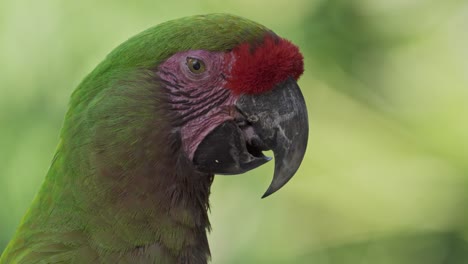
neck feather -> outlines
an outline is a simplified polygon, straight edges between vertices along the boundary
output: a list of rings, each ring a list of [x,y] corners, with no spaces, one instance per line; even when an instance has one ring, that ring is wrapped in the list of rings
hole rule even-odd
[[[111,83],[112,89],[105,89],[85,104],[81,98],[86,92],[86,86],[75,92],[62,132],[62,141],[40,192],[23,224],[26,229],[59,234],[75,233],[81,234],[80,239],[101,256],[121,255],[125,253],[141,255],[155,259],[171,259],[175,263],[205,263],[210,255],[206,233],[210,228],[207,212],[209,208],[208,201],[213,175],[197,172],[182,150],[180,134],[171,124],[172,117],[164,102],[164,96],[152,77],[152,73],[142,73],[145,78],[136,75],[131,81]],[[54,241],[62,239],[58,234]]]
[[[175,263],[206,263],[210,255],[206,232],[210,230],[208,215],[210,187],[213,179],[212,175],[197,173],[183,157],[175,162],[159,161],[161,166],[141,171],[124,172],[114,168],[103,170],[98,174],[87,176],[64,171],[60,164],[64,161],[62,157],[57,157],[37,198],[24,224],[31,231],[56,233],[55,241],[63,238],[63,243],[71,243],[67,234],[81,232],[80,241],[87,244],[104,259],[126,252],[152,256],[156,259],[171,260]]]

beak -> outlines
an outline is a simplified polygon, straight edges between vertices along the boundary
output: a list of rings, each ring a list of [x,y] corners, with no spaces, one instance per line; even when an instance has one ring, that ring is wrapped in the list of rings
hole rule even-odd
[[[293,176],[298,169],[304,157],[308,139],[308,119],[305,101],[301,92],[296,82],[293,78],[289,78],[269,92],[255,95],[242,95],[238,100],[236,104],[238,110],[245,118],[248,124],[248,129],[243,129],[248,145],[259,150],[272,150],[274,153],[275,163],[275,167],[273,179],[269,187],[262,198],[269,196],[285,185]],[[245,133],[245,131],[250,131],[250,133]]]

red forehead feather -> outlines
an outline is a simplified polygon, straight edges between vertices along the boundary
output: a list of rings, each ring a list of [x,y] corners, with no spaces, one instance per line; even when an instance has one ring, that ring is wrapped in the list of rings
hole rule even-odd
[[[230,73],[230,77],[228,81],[228,87],[236,94],[243,94],[241,93],[252,94],[261,93],[270,90],[278,83],[284,81],[291,76],[297,80],[303,72],[303,57],[298,48],[289,41],[269,34],[265,36],[261,44],[254,46],[248,43],[241,44],[232,51],[235,60]]]

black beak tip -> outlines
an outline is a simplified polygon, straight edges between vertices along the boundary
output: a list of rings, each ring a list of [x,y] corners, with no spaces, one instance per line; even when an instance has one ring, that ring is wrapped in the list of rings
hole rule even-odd
[[[262,195],[261,199],[263,199],[269,196],[275,192],[277,190],[274,190],[270,187],[269,187],[266,192]]]
[[[296,171],[296,170],[293,171],[288,173],[284,171],[282,171],[279,173],[275,173],[274,177],[270,185],[266,191],[261,197],[262,199],[267,197],[271,195],[279,190],[290,181],[290,180],[294,175]]]

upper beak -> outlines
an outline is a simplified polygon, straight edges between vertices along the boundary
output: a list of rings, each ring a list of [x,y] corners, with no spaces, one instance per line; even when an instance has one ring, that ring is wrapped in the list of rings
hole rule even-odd
[[[254,135],[246,136],[250,144],[262,150],[271,149],[274,153],[275,163],[275,167],[273,179],[269,187],[262,198],[269,196],[278,190],[290,180],[298,169],[304,157],[308,139],[308,119],[305,101],[301,92],[296,82],[293,78],[289,78],[269,92],[253,95],[242,95],[238,100],[236,105],[240,113],[246,118],[248,123],[253,129]]]

